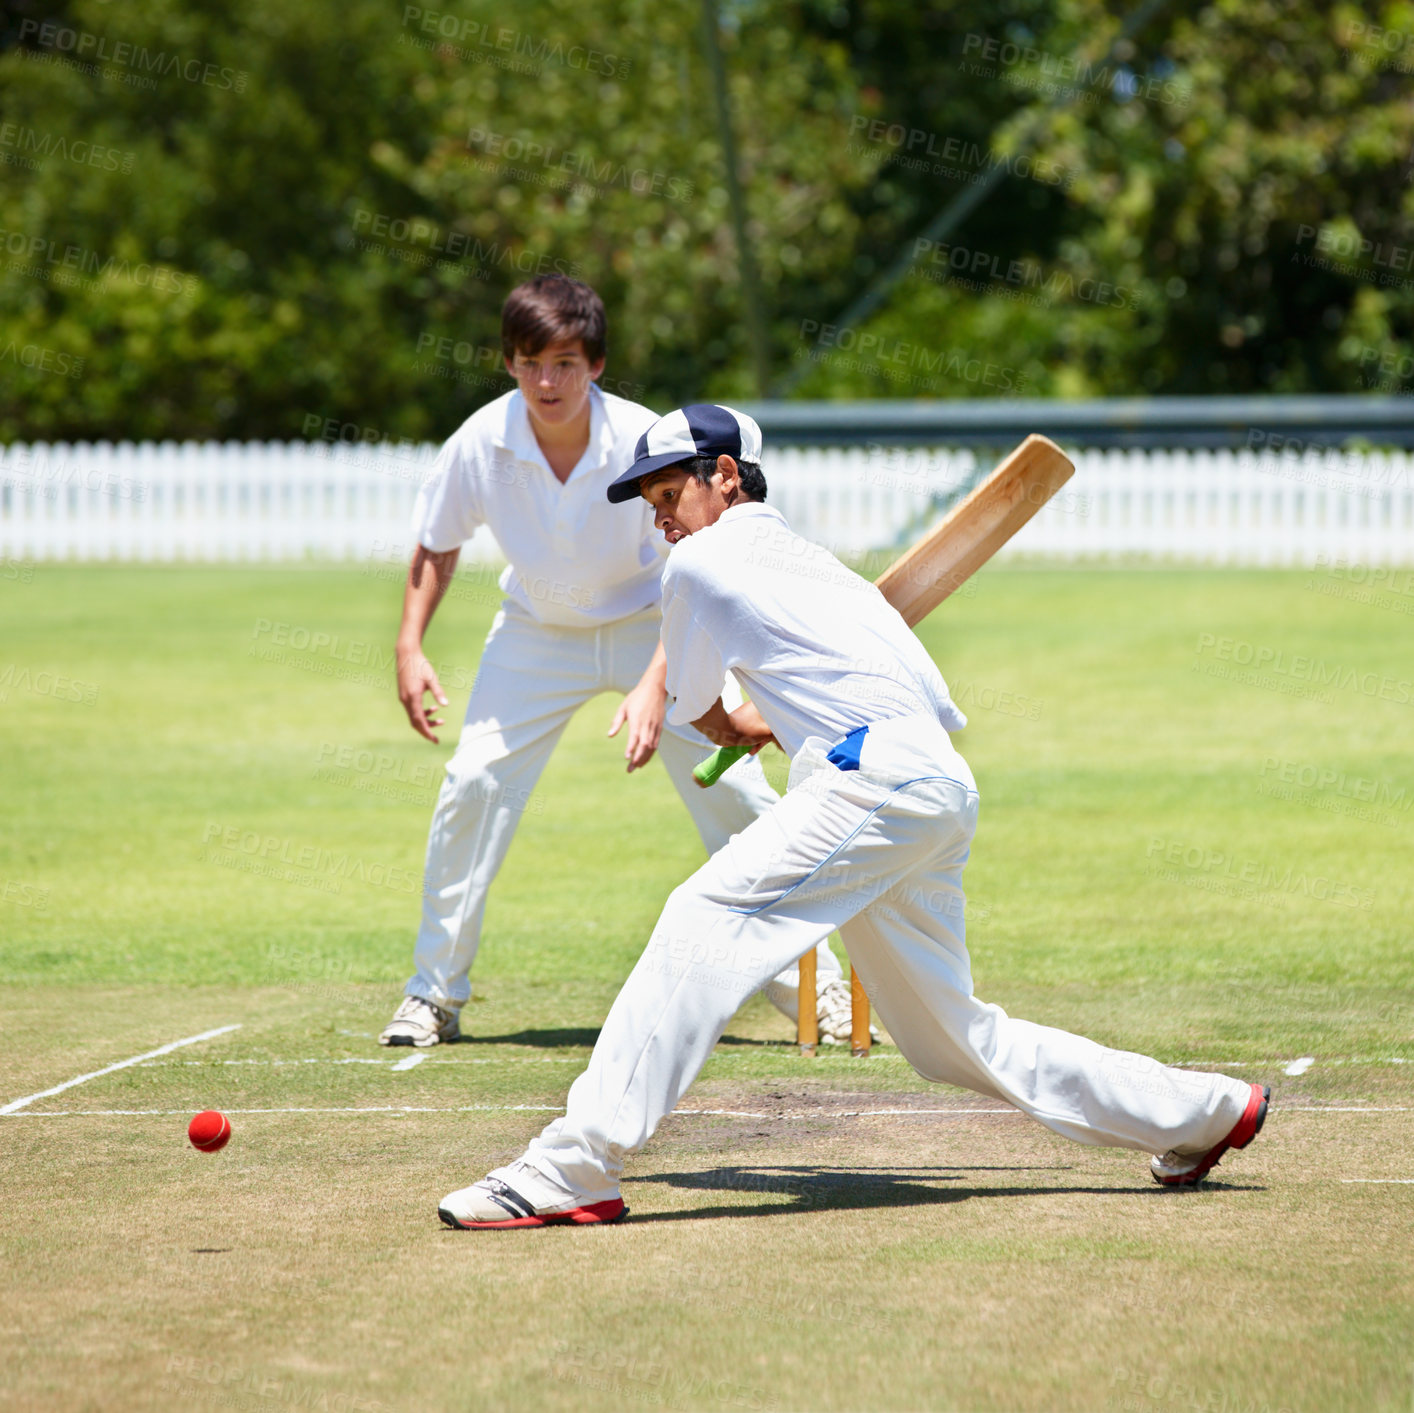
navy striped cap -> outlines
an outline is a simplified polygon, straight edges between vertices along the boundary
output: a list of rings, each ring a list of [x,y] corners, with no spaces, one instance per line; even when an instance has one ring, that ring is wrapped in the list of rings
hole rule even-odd
[[[759,463],[763,438],[759,426],[752,418],[729,407],[711,404],[693,404],[666,414],[651,425],[637,442],[633,464],[608,487],[608,500],[617,504],[636,498],[639,493],[639,482],[646,475],[697,456],[729,455],[738,462]]]

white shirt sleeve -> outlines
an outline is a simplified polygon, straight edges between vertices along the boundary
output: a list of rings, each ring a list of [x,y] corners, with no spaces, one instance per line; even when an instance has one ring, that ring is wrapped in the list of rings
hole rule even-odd
[[[687,601],[674,590],[672,578],[664,584],[662,638],[667,660],[666,692],[673,699],[667,718],[674,725],[689,724],[707,712],[722,694],[726,679],[726,671],[719,648],[694,615]]]
[[[454,436],[445,443],[427,480],[421,488],[413,511],[411,528],[418,544],[430,551],[440,554],[460,547],[485,520],[480,503],[474,472],[461,451],[461,437]]]

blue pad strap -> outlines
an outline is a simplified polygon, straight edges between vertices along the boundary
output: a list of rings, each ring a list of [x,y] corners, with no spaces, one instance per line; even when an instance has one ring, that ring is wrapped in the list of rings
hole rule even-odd
[[[860,766],[860,756],[864,738],[869,728],[866,724],[852,731],[828,752],[826,759],[842,771],[858,770]]]

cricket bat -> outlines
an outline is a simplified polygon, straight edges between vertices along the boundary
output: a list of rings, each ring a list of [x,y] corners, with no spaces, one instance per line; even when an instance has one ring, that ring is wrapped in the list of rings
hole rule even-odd
[[[875,582],[886,599],[913,628],[964,583],[1025,525],[1074,473],[1074,466],[1058,446],[1047,438],[1033,432],[951,510],[937,526],[885,569]],[[694,778],[701,787],[711,786],[737,760],[749,752],[747,747],[721,747],[694,769]]]

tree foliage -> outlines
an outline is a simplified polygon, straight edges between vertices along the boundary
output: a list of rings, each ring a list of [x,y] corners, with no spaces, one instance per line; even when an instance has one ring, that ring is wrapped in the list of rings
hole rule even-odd
[[[660,407],[689,397],[758,395],[698,2],[526,0],[512,12],[473,0],[447,8],[261,0],[215,12],[186,0],[118,10],[98,0],[19,0],[0,26],[0,256],[0,431],[7,437],[299,437],[332,426],[357,436],[438,437],[508,383],[498,364],[498,309],[509,286],[540,269],[570,269],[601,289],[611,313],[608,386]],[[1260,0],[1162,6],[1116,47],[1124,14],[1096,0],[799,0],[785,6],[722,0],[720,22],[771,371],[802,395],[943,397],[1396,389],[1410,380],[1414,5],[1305,7]],[[1004,175],[941,242],[918,243],[929,221],[1001,163]],[[845,323],[844,311],[903,252],[909,268],[865,318]]]

